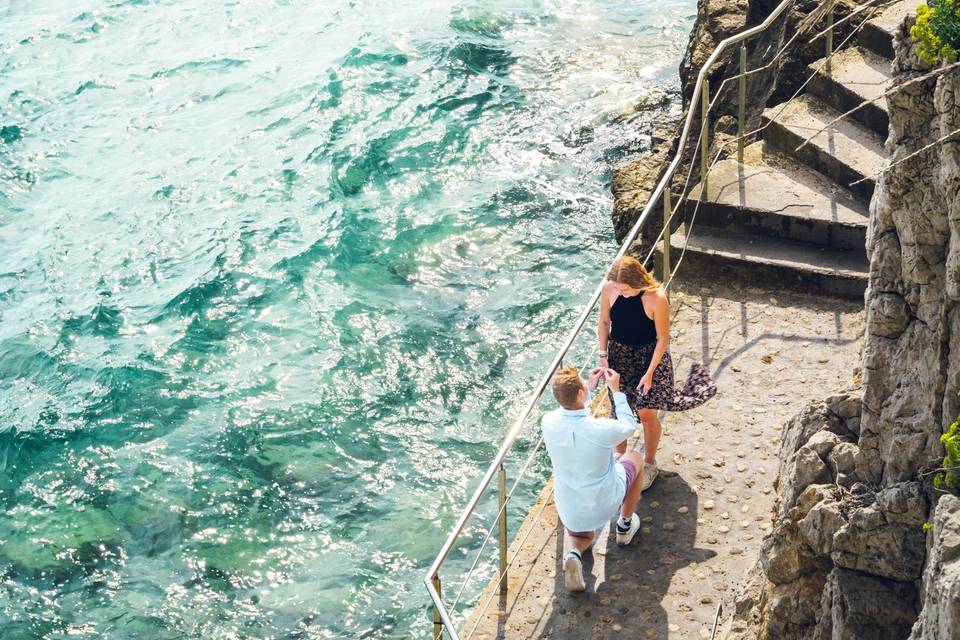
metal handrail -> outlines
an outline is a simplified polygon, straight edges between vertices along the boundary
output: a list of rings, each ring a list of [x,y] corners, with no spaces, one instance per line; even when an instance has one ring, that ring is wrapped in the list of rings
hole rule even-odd
[[[515,420],[473,494],[425,575],[424,583],[434,606],[436,624],[441,625],[453,640],[459,640],[459,635],[440,594],[439,571],[497,473],[502,476],[506,458],[551,381],[554,373],[568,354],[602,295],[604,280],[601,280],[534,390],[519,417]],[[664,174],[650,195],[647,203],[621,245],[614,261],[623,257],[636,239],[657,202],[669,193],[668,186],[680,165],[697,110],[690,104],[677,145],[677,151]],[[698,71],[692,94],[694,98],[704,94],[710,68],[726,49],[766,30],[793,4],[795,0],[782,0],[763,22],[721,41]],[[503,521],[506,503],[501,495],[499,518]],[[505,587],[505,568],[501,567],[501,588]],[[501,554],[505,553],[505,543],[501,535]],[[665,220],[671,216],[665,211]],[[501,532],[506,533],[502,523]],[[828,56],[833,52],[828,49]]]

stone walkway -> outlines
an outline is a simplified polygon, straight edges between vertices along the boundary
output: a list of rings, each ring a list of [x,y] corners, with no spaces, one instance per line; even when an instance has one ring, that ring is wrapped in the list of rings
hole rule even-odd
[[[637,543],[627,549],[617,548],[609,527],[592,555],[585,558],[588,592],[574,595],[564,591],[556,511],[550,503],[537,523],[530,516],[513,539],[521,540],[530,526],[534,528],[510,572],[508,594],[495,599],[480,620],[474,638],[551,638],[576,640],[590,638],[709,638],[718,604],[731,613],[733,591],[756,558],[763,535],[770,528],[781,425],[809,401],[858,383],[863,314],[862,303],[815,299],[798,294],[770,293],[755,289],[697,289],[688,287],[673,292],[672,352],[678,376],[685,376],[695,358],[707,362],[720,387],[719,395],[698,410],[666,416],[658,459],[662,475],[644,495],[638,509],[644,527]],[[477,621],[477,613],[460,632],[464,639]],[[492,581],[478,601],[483,603],[496,584]],[[530,512],[537,514],[541,501]]]

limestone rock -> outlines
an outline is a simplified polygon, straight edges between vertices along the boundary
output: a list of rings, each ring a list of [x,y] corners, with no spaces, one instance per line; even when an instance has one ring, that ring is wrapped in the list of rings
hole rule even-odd
[[[816,622],[819,609],[821,596],[828,575],[824,572],[818,572],[803,577],[792,583],[774,586],[770,589],[766,609],[767,618],[764,622],[762,637],[770,638],[801,637],[796,632],[804,627],[811,628]]]
[[[741,30],[746,26],[749,4],[747,0],[697,0],[697,18],[692,29],[686,51],[680,65],[680,74],[683,85],[683,94],[687,101],[692,93],[697,74],[721,40]],[[724,62],[715,66],[715,70],[721,70],[724,63],[729,62],[728,58]]]
[[[755,640],[758,636],[762,618],[761,608],[763,595],[763,590],[766,583],[762,567],[759,562],[751,566],[736,593],[734,599],[735,609],[734,613],[735,619],[731,627],[730,633],[726,636],[726,640]]]
[[[912,585],[877,578],[844,569],[836,568],[829,573],[823,594],[820,620],[813,635],[814,640],[850,639],[899,640],[906,636],[916,615]]]
[[[909,306],[901,295],[894,293],[880,293],[870,299],[870,312],[873,320],[870,329],[873,335],[888,338],[896,338],[903,334],[911,320],[911,314]]]
[[[848,517],[848,522],[833,535],[831,558],[835,565],[894,580],[908,581],[920,578],[925,556],[925,543],[922,527],[925,502],[917,482],[888,488],[878,493],[876,501],[872,504],[853,510]]]
[[[930,542],[930,553],[923,578],[923,591],[922,610],[910,636],[910,640],[942,640],[955,637],[960,630],[960,499],[950,494],[939,499],[932,522],[933,530]]]
[[[891,523],[922,524],[927,512],[927,504],[923,489],[919,482],[910,482],[891,486],[877,493],[876,498],[876,503],[878,507],[884,514],[886,521]]]
[[[831,480],[830,470],[813,447],[804,445],[789,459],[781,472],[782,487],[781,485],[778,507],[778,513],[782,515],[793,507],[798,496],[811,484],[823,483]]]
[[[799,523],[799,528],[807,544],[820,556],[829,556],[832,550],[834,535],[848,523],[839,502],[835,500],[825,500],[816,504]]]
[[[859,447],[853,443],[841,442],[832,448],[828,455],[827,460],[832,472],[835,476],[839,475],[850,476],[855,473],[856,458],[859,451]]]
[[[807,442],[804,446],[813,450],[820,459],[825,459],[835,445],[841,442],[840,438],[836,434],[829,431],[821,431],[814,434]]]
[[[956,393],[960,379],[960,346],[954,326],[960,258],[960,206],[958,200],[960,143],[956,139],[935,145],[912,161],[895,164],[879,179],[871,207],[868,237],[870,265],[863,375],[864,403],[860,426],[858,476],[884,486],[913,478],[922,469],[934,467],[944,455],[938,437],[956,416],[958,405]],[[951,132],[960,124],[960,110],[956,97],[960,84],[960,72],[954,70],[928,80],[911,84],[889,96],[890,132],[887,143],[892,151],[892,164]],[[895,42],[894,85],[930,71],[916,56],[909,38],[903,36]],[[901,28],[901,36],[905,35],[910,19]]]
[[[789,520],[776,527],[770,536],[765,537],[762,544],[761,563],[767,579],[774,585],[783,585],[792,584],[802,576],[821,571],[829,565],[816,557],[809,547],[797,523]]]
[[[820,431],[828,431],[838,434],[844,434],[846,430],[842,420],[823,403],[814,403],[804,407],[799,413],[789,420],[782,430],[781,439],[780,460],[786,460],[803,445],[807,443],[814,434]]]
[[[649,201],[650,195],[665,172],[669,161],[676,150],[676,143],[680,128],[679,120],[673,120],[655,126],[651,136],[651,151],[613,167],[612,190],[614,197],[612,221],[617,242],[621,244]],[[645,253],[644,248],[649,248],[653,236],[642,240],[638,251]],[[649,228],[652,235],[655,225],[645,225],[645,230]],[[663,215],[659,208],[658,214]]]
[[[861,416],[862,395],[858,393],[849,393],[838,394],[830,396],[824,401],[828,409],[842,418],[849,419]]]

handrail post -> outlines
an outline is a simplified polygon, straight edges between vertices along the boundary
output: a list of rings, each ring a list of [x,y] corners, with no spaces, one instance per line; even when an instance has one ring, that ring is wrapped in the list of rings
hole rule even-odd
[[[825,69],[829,74],[831,70],[831,58],[833,50],[833,35],[834,13],[833,5],[828,9],[827,16],[826,50],[826,58]]]
[[[671,201],[670,190],[669,185],[663,192],[664,237],[663,240],[663,267],[662,280],[665,284],[669,282],[671,271],[671,261],[670,257],[671,241],[670,221],[671,213]]]
[[[499,467],[498,476],[498,494],[499,518],[499,586],[501,594],[507,592],[507,525],[506,502],[506,474],[504,465],[501,463]]]
[[[740,67],[739,90],[738,113],[738,161],[741,165],[744,160],[744,154],[745,116],[746,84],[747,61],[746,45],[742,44],[740,48]]]
[[[441,616],[439,607],[434,604],[433,611],[433,621],[434,629],[433,636],[434,640],[438,640],[441,636],[443,632],[443,622]],[[441,580],[440,580],[439,574],[433,577],[432,582],[437,593],[438,599],[441,595]]]
[[[709,134],[709,80],[705,78],[702,86],[701,101],[702,112],[701,117],[701,189],[699,197],[701,202],[707,198],[708,175],[709,161],[708,163],[709,142],[708,138]]]

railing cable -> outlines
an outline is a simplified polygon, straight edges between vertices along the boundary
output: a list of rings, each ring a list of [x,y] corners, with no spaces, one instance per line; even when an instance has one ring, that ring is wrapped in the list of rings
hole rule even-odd
[[[960,60],[942,67],[940,67],[931,72],[910,79],[887,89],[879,95],[863,101],[855,107],[835,118],[804,140],[794,151],[798,151],[807,145],[814,138],[828,129],[833,125],[841,120],[846,118],[867,105],[890,96],[903,90],[907,87],[916,84],[927,81],[954,69],[960,67]]]
[[[960,128],[949,133],[926,145],[904,157],[894,162],[889,164],[875,174],[860,179],[852,183],[851,186],[858,184],[869,179],[875,179],[880,177],[894,167],[923,153],[955,136],[960,135]]]

